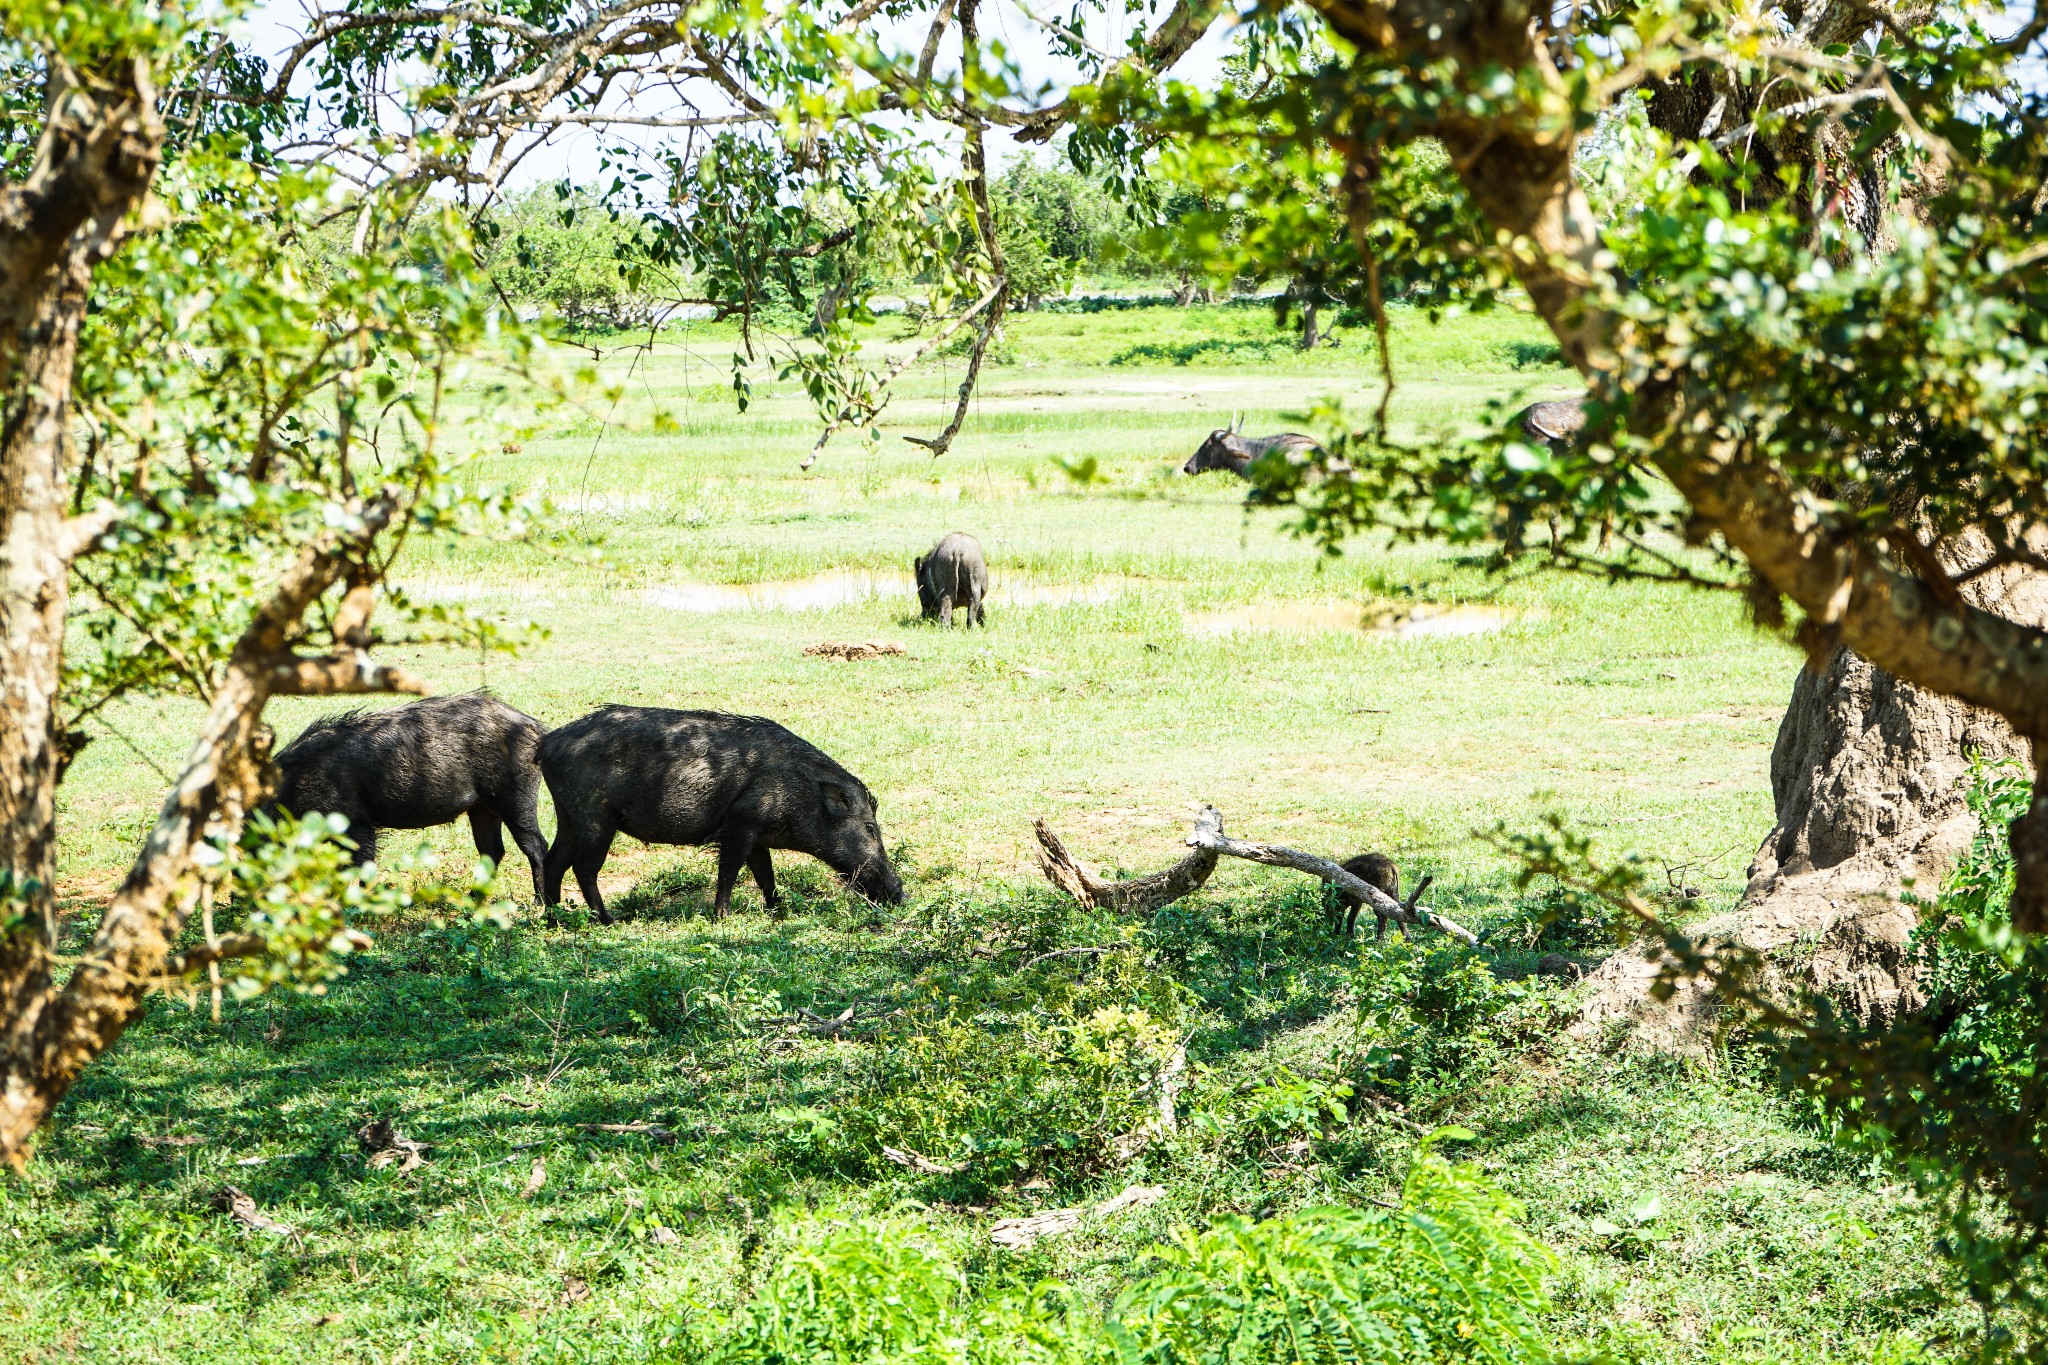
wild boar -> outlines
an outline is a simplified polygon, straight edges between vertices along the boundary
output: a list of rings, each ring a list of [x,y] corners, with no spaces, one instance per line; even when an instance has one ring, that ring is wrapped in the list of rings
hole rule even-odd
[[[549,733],[538,751],[541,771],[555,802],[558,820],[556,840],[547,853],[544,900],[557,905],[565,872],[572,869],[585,901],[603,924],[612,922],[596,882],[617,832],[655,844],[718,846],[714,915],[724,917],[741,868],[750,869],[769,908],[778,904],[770,849],[790,849],[808,854],[832,868],[853,891],[877,902],[901,903],[902,885],[884,850],[874,797],[863,783],[830,757],[772,720],[721,713],[613,705],[602,708]]]
[[[1398,901],[1400,897],[1398,868],[1388,857],[1377,853],[1365,853],[1343,861],[1339,866]],[[1355,932],[1355,925],[1364,902],[1363,898],[1339,888],[1336,893],[1340,904],[1339,917],[1342,930],[1348,938]],[[1376,939],[1384,936],[1388,917],[1376,912]]]
[[[485,691],[422,700],[383,710],[354,710],[316,720],[274,757],[278,783],[269,805],[296,815],[319,812],[346,816],[358,863],[374,859],[381,830],[428,828],[468,815],[477,851],[497,862],[503,861],[505,826],[529,862],[537,899],[543,895],[542,871],[547,850],[536,816],[541,775],[535,758],[546,727]]]
[[[985,625],[984,601],[988,584],[988,572],[979,543],[973,536],[957,532],[946,535],[928,555],[915,558],[914,565],[922,616],[926,619],[941,619],[948,628],[952,628],[955,606],[965,607],[968,626]]]

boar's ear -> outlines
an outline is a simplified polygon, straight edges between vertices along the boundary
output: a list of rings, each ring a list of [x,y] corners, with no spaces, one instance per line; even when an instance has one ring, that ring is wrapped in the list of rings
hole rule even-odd
[[[854,813],[856,806],[851,793],[841,784],[831,781],[819,781],[818,788],[822,804],[827,814],[835,818],[843,818]]]
[[[913,568],[914,574],[920,574],[926,563],[928,557],[920,555],[915,558]]]

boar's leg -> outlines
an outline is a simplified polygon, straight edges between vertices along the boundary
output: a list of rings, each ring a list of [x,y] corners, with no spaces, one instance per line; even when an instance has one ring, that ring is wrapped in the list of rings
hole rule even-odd
[[[770,852],[766,846],[756,846],[747,857],[747,864],[761,892],[766,907],[772,911],[779,903],[775,887],[774,872]]]
[[[616,831],[615,825],[601,818],[572,824],[566,816],[559,827],[555,846],[547,855],[547,890],[552,893],[552,901],[558,901],[563,865],[567,864],[573,871],[586,905],[596,914],[601,924],[610,925],[612,921],[598,888],[597,877],[607,859]]]
[[[351,861],[356,866],[373,863],[377,858],[379,839],[379,830],[367,821],[357,821],[351,820],[345,835],[355,846]]]
[[[937,613],[946,628],[951,629],[954,625],[954,596],[952,592],[948,591],[939,595],[937,605]]]
[[[729,911],[731,895],[742,868],[750,863],[755,847],[755,833],[750,830],[737,830],[728,828],[720,832],[717,840],[719,852],[713,911],[714,919],[723,919]]]
[[[548,851],[536,817],[529,811],[524,817],[507,820],[514,840],[528,862],[537,903],[547,904],[544,869]]]
[[[559,823],[555,843],[546,851],[541,866],[541,904],[550,909],[549,922],[553,923],[552,907],[560,903],[563,878],[573,857],[575,842],[572,827],[564,820]]]
[[[496,812],[486,805],[479,804],[468,812],[474,843],[478,852],[491,860],[494,870],[502,863],[505,849],[502,824]]]
[[[510,830],[515,843],[528,861],[537,904],[550,904],[544,871],[549,850],[538,820],[538,801],[539,777],[529,774],[526,781],[505,796],[494,799],[492,804]]]

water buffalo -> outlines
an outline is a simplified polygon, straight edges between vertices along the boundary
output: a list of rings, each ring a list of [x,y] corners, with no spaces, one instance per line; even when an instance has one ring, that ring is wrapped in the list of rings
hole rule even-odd
[[[1395,864],[1383,854],[1365,853],[1343,861],[1338,866],[1399,901],[1399,873]],[[1339,888],[1337,895],[1341,907],[1339,911],[1340,926],[1347,937],[1353,935],[1360,910],[1364,903],[1363,898]],[[1376,912],[1376,939],[1384,936],[1388,918]]]
[[[611,922],[596,881],[617,832],[654,844],[718,846],[714,915],[724,917],[741,867],[750,869],[769,908],[777,903],[770,849],[799,850],[829,865],[856,893],[891,905],[904,899],[901,883],[883,848],[873,795],[859,780],[827,755],[772,720],[730,714],[613,705],[551,731],[539,747],[540,768],[556,805],[557,837],[546,855],[545,904],[558,904],[564,873],[572,867],[584,900],[603,924]]]
[[[1234,415],[1231,428],[1214,430],[1182,467],[1183,474],[1195,475],[1211,470],[1227,470],[1241,477],[1248,477],[1248,469],[1257,459],[1276,449],[1284,454],[1322,449],[1314,439],[1298,433],[1285,433],[1266,437],[1250,438],[1238,433],[1242,418]]]
[[[504,855],[503,827],[508,827],[530,865],[537,899],[543,896],[542,870],[547,849],[536,817],[540,775],[535,756],[546,730],[539,722],[483,691],[430,698],[379,711],[354,710],[314,721],[274,758],[279,780],[269,806],[299,815],[315,811],[346,816],[358,863],[375,858],[380,830],[428,828],[468,815],[477,851],[499,863]]]
[[[985,625],[984,601],[989,575],[979,542],[971,535],[957,532],[946,535],[928,555],[915,558],[914,565],[922,616],[926,619],[940,619],[951,629],[956,605],[965,609],[968,626]]]

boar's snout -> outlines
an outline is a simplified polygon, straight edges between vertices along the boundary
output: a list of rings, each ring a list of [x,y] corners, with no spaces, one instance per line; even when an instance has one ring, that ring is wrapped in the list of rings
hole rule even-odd
[[[881,904],[898,905],[904,902],[904,891],[898,874],[885,858],[877,858],[861,865],[846,879],[849,889],[871,901]]]

